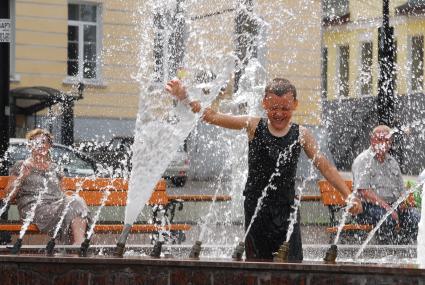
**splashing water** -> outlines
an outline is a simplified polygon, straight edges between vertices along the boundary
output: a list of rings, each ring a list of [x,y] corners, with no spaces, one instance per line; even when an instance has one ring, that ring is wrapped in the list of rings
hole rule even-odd
[[[166,102],[153,103],[149,104],[149,100],[140,100],[140,105],[139,112],[136,123],[135,140],[132,147],[133,155],[132,161],[133,165],[130,178],[127,205],[125,212],[125,224],[133,224],[140,212],[151,195],[152,190],[157,182],[161,177],[176,152],[178,147],[188,135],[195,125],[199,118],[199,114],[194,114],[187,108],[179,103],[176,108],[171,105],[167,106]],[[188,94],[197,94],[202,93],[202,89],[209,89],[209,94],[206,94],[200,98],[203,107],[209,106],[212,101],[219,93],[221,87],[225,86],[230,76],[233,65],[233,56],[228,56],[223,63],[224,67],[213,82],[195,85],[194,87],[188,88]],[[169,109],[165,116],[157,118],[155,112],[158,107],[162,109]],[[148,97],[156,97],[155,100],[167,100],[168,94],[155,94],[163,97],[159,98],[147,90]],[[162,107],[157,105],[162,103]]]
[[[421,218],[419,224],[419,230],[417,238],[417,262],[421,267],[425,267],[425,215],[421,215]],[[425,213],[425,185],[423,180],[422,182],[423,186],[422,187],[422,201],[423,201],[421,205],[421,213]]]
[[[337,229],[337,233],[334,239],[334,241],[333,245],[337,245],[338,242],[344,226],[349,215],[350,215],[349,211],[353,205],[353,201],[357,194],[357,189],[354,185],[354,189],[353,192],[349,195],[347,200],[347,204],[343,213],[339,224]],[[367,166],[366,167],[365,166],[361,175],[367,175],[367,171],[371,170],[372,160],[367,161],[369,162]]]
[[[288,220],[290,221],[287,232],[286,237],[286,242],[289,242],[290,239],[294,229],[295,223],[297,223],[297,217],[298,211],[301,205],[301,199],[303,194],[303,190],[304,190],[308,181],[313,181],[316,177],[316,175],[314,171],[314,165],[312,161],[310,164],[309,176],[307,178],[303,180],[302,184],[298,187],[298,198],[294,199],[294,203],[295,204],[290,207],[294,210],[290,213],[290,216]]]
[[[56,226],[55,230],[52,236],[53,239],[55,239],[62,225],[64,219],[69,210],[71,204],[75,199],[76,195],[82,190],[82,181],[79,181],[76,185],[76,191],[72,196],[68,203],[66,205],[63,211],[59,221]]]
[[[400,204],[407,199],[410,194],[413,193],[418,190],[423,186],[423,183],[422,183],[418,185],[417,186],[407,190],[391,207],[391,209],[386,212],[386,213],[379,221],[375,226],[366,239],[356,254],[354,258],[357,259],[361,254],[364,250],[367,245],[373,237],[376,232],[380,227],[389,215],[391,215]]]
[[[288,150],[283,153],[281,151],[279,154],[276,164],[275,172],[270,176],[269,180],[269,184],[263,189],[261,197],[258,199],[256,208],[249,224],[245,233],[243,240],[247,240],[246,239],[251,227],[257,216],[259,211],[263,205],[262,201],[267,195],[268,189],[274,190],[278,189],[271,183],[273,183],[274,177],[278,177],[281,175],[279,171],[280,162],[284,159],[287,158],[288,154],[291,153],[292,149],[297,143],[297,139],[296,141],[290,145]]]
[[[222,179],[224,174],[225,169],[227,169],[227,167],[231,162],[230,158],[229,160],[228,158],[225,163],[225,167],[223,167],[217,180],[217,185],[215,185],[215,189],[216,188],[212,199],[212,203],[210,203],[208,212],[201,226],[201,230],[198,241],[203,241],[205,233],[207,229],[208,222],[212,213],[214,207],[216,203],[216,198],[218,194],[218,192],[220,188],[218,184]]]
[[[32,205],[30,209],[26,214],[26,216],[24,220],[23,219],[23,224],[20,231],[19,238],[22,239],[26,232],[30,224],[33,220],[35,215],[35,211],[37,207],[41,202],[42,200],[42,196],[48,192],[48,178],[44,177],[43,180],[43,188],[39,193],[37,197],[36,202]],[[50,171],[49,173],[48,171],[48,175],[51,175]]]
[[[164,214],[161,218],[161,225],[159,230],[158,231],[158,240],[161,241],[165,241],[164,236],[168,236],[171,237],[171,231],[169,230],[167,230],[167,225],[169,225],[171,224],[168,217],[165,215]]]
[[[103,189],[103,193],[104,192],[101,200],[100,205],[97,209],[95,215],[88,231],[87,232],[87,236],[86,234],[87,239],[90,239],[94,231],[95,226],[100,216],[101,211],[105,205],[111,192],[110,193],[109,188],[112,188],[112,186],[110,186],[105,189]]]
[[[338,226],[337,233],[334,240],[334,245],[337,245],[338,242],[343,228],[350,213],[349,211],[353,205],[353,201],[356,196],[357,192],[357,189],[355,189],[348,197],[346,206],[340,221],[340,223]]]
[[[7,208],[11,199],[14,195],[18,188],[22,182],[23,176],[24,176],[24,172],[25,162],[23,162],[21,166],[20,171],[18,176],[15,180],[12,185],[12,190],[11,190],[3,201],[4,203],[3,207],[0,210],[0,216],[3,215],[3,214]]]

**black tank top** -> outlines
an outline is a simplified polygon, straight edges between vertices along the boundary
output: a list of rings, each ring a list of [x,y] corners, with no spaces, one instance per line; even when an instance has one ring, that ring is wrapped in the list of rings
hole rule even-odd
[[[253,199],[257,199],[261,196],[262,192],[269,183],[270,178],[277,168],[281,176],[274,176],[270,184],[277,188],[275,189],[268,188],[265,201],[273,202],[277,202],[281,204],[293,204],[295,193],[295,178],[301,147],[299,140],[299,125],[292,124],[287,134],[282,137],[277,137],[271,134],[268,127],[266,118],[262,118],[259,122],[254,134],[254,138],[249,142],[248,165],[248,176],[246,185],[243,194]],[[279,167],[277,161],[280,155]]]

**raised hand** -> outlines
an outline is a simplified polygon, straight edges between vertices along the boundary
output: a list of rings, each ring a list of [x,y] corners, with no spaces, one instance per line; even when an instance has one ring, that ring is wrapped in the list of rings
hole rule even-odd
[[[205,122],[209,123],[213,123],[215,117],[217,113],[217,112],[213,110],[214,109],[208,107],[208,108],[205,109],[203,113],[202,118]]]
[[[181,101],[187,98],[187,94],[186,89],[183,85],[181,81],[177,79],[172,79],[174,80],[170,80],[166,85],[166,91],[168,92],[177,99]]]
[[[351,214],[355,215],[359,214],[363,212],[363,209],[362,204],[360,199],[356,197],[353,197],[352,200],[352,205],[349,211]]]

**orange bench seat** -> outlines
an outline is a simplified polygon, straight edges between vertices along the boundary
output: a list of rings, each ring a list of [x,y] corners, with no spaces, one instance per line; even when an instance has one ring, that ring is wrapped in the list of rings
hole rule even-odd
[[[172,224],[164,226],[155,225],[151,224],[134,224],[131,229],[131,233],[150,233],[157,232],[161,230],[172,231],[186,231],[191,229],[191,226],[186,224]],[[94,229],[94,233],[117,232],[117,233],[122,232],[124,224],[97,224]],[[22,225],[21,223],[6,223],[0,225],[0,230],[5,231],[11,232],[15,233],[20,232]],[[36,234],[40,233],[38,227],[34,224],[30,224],[26,232],[26,233],[31,234]]]
[[[78,195],[84,199],[88,206],[100,206],[101,202],[105,195],[105,191],[109,191],[109,195],[104,206],[125,206],[127,201],[128,182],[121,178],[74,178],[64,177],[62,180],[62,188],[67,192],[75,192],[79,190]],[[158,222],[155,218],[157,213],[154,211],[154,222],[151,224],[134,224],[130,232],[137,233],[151,233],[160,231],[161,229],[169,231],[186,231],[191,229],[191,225],[172,223],[163,227]],[[173,196],[170,200],[166,192],[166,184],[165,180],[161,179],[156,186],[148,203],[150,205],[161,205],[166,206],[173,202]],[[97,224],[94,230],[99,233],[114,232],[121,232],[124,226],[120,223],[115,224]],[[8,222],[0,224],[0,231],[6,231],[15,233],[20,231],[22,224],[17,222],[15,223]],[[9,176],[0,176],[0,199],[5,198],[7,194],[5,190],[9,180]],[[26,232],[34,234],[40,233],[36,225],[31,224]],[[231,197],[221,197],[228,200]],[[11,201],[13,205],[16,201]]]
[[[331,227],[326,228],[326,232],[330,234],[332,240],[332,236],[336,234],[338,230],[338,222],[335,216],[337,212],[347,205],[342,195],[327,181],[323,180],[318,182],[319,189],[321,194],[321,198],[323,205],[328,207]],[[367,224],[358,224],[348,223],[343,226],[342,231],[346,233],[355,232],[368,232],[373,229],[373,225]],[[352,181],[350,180],[345,181],[348,188],[352,190]]]

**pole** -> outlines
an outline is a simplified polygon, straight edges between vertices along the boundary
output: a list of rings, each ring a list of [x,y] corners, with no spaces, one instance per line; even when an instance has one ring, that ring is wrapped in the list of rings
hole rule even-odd
[[[62,144],[66,145],[67,146],[71,146],[74,142],[74,109],[73,111],[74,105],[74,99],[70,96],[66,96],[65,94],[65,97],[62,103],[62,113],[63,111],[62,118]]]
[[[383,24],[378,30],[378,57],[379,67],[378,90],[378,94],[377,107],[379,124],[384,124],[394,128],[395,123],[394,112],[395,99],[394,88],[394,60],[395,56],[394,37],[394,28],[389,25],[389,0],[383,0]]]
[[[258,24],[255,18],[253,13],[254,5],[254,0],[238,0],[238,7],[236,11],[235,26],[235,40],[236,42],[235,53],[238,58],[238,62],[236,67],[235,78],[234,91],[236,92],[238,88],[238,84],[240,79],[244,72],[244,70],[250,59],[257,56],[257,48],[255,40],[258,34]]]
[[[164,40],[165,36],[164,17],[162,8],[157,8],[157,10],[155,11],[153,23],[155,28],[154,43],[154,48],[153,52],[154,58],[154,82],[161,83],[163,82],[164,78]]]
[[[8,165],[4,160],[6,152],[9,146],[9,115],[10,111],[9,106],[10,74],[10,37],[11,33],[10,10],[9,0],[0,1],[0,77],[0,175],[4,176],[8,175]]]

